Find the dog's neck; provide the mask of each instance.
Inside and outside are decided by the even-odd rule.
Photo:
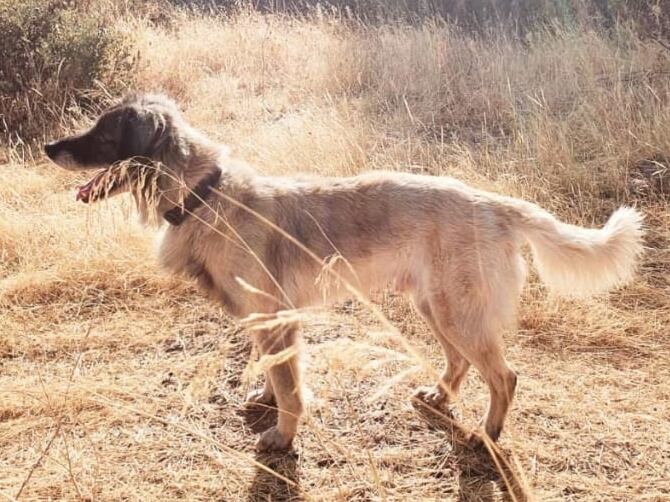
[[[221,179],[222,173],[219,167],[215,166],[208,175],[201,179],[197,185],[193,188],[189,194],[183,201],[183,202],[164,212],[162,216],[171,226],[179,226],[192,214],[194,210],[201,206],[206,200],[212,191],[212,189],[217,187]]]
[[[180,172],[182,186],[178,190],[180,197],[178,201],[173,201],[172,207],[164,208],[161,214],[162,218],[174,227],[179,226],[192,215],[193,211],[204,204],[214,188],[218,188],[222,175],[221,165],[222,157],[228,153],[225,149],[211,142],[195,130],[184,124],[180,129],[181,133],[179,136],[173,135],[167,146],[162,152],[159,160],[164,164],[170,166],[182,166],[175,171]]]
[[[236,162],[231,161],[228,147],[213,142],[192,128],[184,125],[178,138],[174,138],[161,153],[157,161],[173,168],[175,172],[179,172],[180,180],[177,187],[164,188],[170,193],[170,197],[163,197],[165,205],[159,208],[158,215],[172,226],[176,227],[184,223],[195,211],[206,203],[206,199],[212,195],[213,189],[221,189],[221,184],[235,191],[233,179],[239,178],[234,173],[241,172]]]

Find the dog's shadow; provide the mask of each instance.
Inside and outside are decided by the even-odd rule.
[[[431,428],[444,431],[454,440],[444,446],[450,450],[437,452],[438,456],[450,458],[458,471],[458,500],[462,502],[487,501],[500,500],[501,494],[504,501],[524,501],[529,499],[513,470],[509,454],[497,447],[492,453],[484,446],[474,446],[462,430],[456,426],[449,415],[442,410],[437,410],[416,402],[414,406],[418,414]],[[288,502],[303,500],[300,484],[299,471],[299,455],[294,451],[274,453],[257,453],[255,459],[259,463],[255,466],[256,471],[249,488],[247,502],[273,501]],[[254,406],[242,409],[241,413],[247,426],[253,433],[259,433],[276,424],[277,410],[271,407]],[[441,476],[439,469],[435,475]]]
[[[449,459],[458,472],[458,500],[462,502],[491,501],[502,499],[506,501],[528,501],[528,495],[519,481],[518,475],[513,471],[512,464],[509,454],[497,446],[491,451],[483,445],[475,445],[462,429],[454,425],[451,415],[443,410],[436,410],[420,402],[414,402],[414,407],[418,414],[432,429],[445,431],[453,440],[439,449],[449,451],[438,451],[437,456]],[[436,475],[442,477],[443,473],[438,470]]]
[[[287,452],[267,453],[256,453],[255,457],[256,463],[254,477],[250,485],[247,498],[247,502],[264,502],[270,500],[280,502],[292,502],[304,499],[301,492],[298,466],[299,462],[299,455],[293,449]],[[240,412],[248,428],[257,434],[276,424],[277,418],[277,408],[256,405],[243,408]]]

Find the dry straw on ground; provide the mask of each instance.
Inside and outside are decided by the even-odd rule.
[[[241,414],[241,402],[250,385],[248,337],[215,306],[206,302],[186,283],[160,274],[151,253],[156,235],[135,225],[129,200],[114,200],[91,209],[75,204],[71,193],[76,177],[40,162],[23,162],[7,150],[10,162],[0,167],[0,494],[8,499],[371,500],[507,500],[531,496],[543,500],[666,500],[670,495],[670,333],[670,207],[661,182],[670,156],[670,52],[623,29],[607,35],[593,31],[538,33],[521,42],[502,36],[487,40],[470,37],[436,21],[414,26],[366,25],[329,17],[303,19],[248,13],[232,17],[177,15],[167,28],[139,19],[123,19],[140,49],[139,88],[167,92],[182,104],[188,119],[264,173],[289,174],[299,171],[339,176],[379,168],[452,175],[476,185],[536,201],[572,223],[599,225],[618,204],[634,204],[647,215],[648,248],[638,280],[625,290],[583,302],[549,299],[533,277],[523,295],[518,332],[506,336],[510,361],[520,374],[519,391],[500,444],[504,476],[489,455],[469,449],[457,426],[410,406],[411,390],[432,378],[366,307],[354,301],[305,315],[306,375],[313,396],[309,415],[297,441],[297,452],[286,456],[255,456],[255,433],[273,417]],[[374,301],[432,367],[442,366],[439,349],[424,326],[403,300],[382,291]],[[485,407],[488,391],[472,371],[457,407],[463,425],[472,426]],[[507,487],[506,477],[523,486]],[[381,382],[394,382],[379,393]]]

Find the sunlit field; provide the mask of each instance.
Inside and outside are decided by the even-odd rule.
[[[128,40],[128,69],[123,78],[91,82],[89,99],[71,99],[51,110],[56,120],[35,130],[34,143],[18,134],[6,134],[0,147],[0,495],[9,500],[332,500],[351,501],[460,500],[669,500],[670,491],[670,50],[623,24],[606,30],[593,26],[537,28],[518,38],[503,30],[477,34],[432,17],[413,23],[369,22],[323,11],[297,15],[264,12],[186,12],[164,7],[153,12],[118,8],[114,28]],[[244,412],[244,396],[261,381],[248,335],[221,308],[202,297],[191,283],[162,273],[154,254],[161,229],[141,227],[128,194],[91,207],[75,202],[74,188],[87,178],[57,168],[43,157],[38,144],[89,125],[97,109],[121,96],[125,89],[166,93],[178,103],[188,121],[261,173],[290,176],[299,173],[342,176],[379,169],[452,176],[474,186],[536,202],[568,223],[600,227],[618,205],[633,205],[645,215],[645,254],[635,282],[616,292],[584,300],[562,300],[549,295],[532,272],[521,299],[517,329],[505,334],[508,361],[520,373],[517,393],[497,449],[473,449],[465,439],[487,407],[488,389],[475,370],[470,372],[456,406],[455,421],[412,405],[414,388],[431,383],[445,364],[438,344],[405,299],[385,290],[375,294],[372,308],[355,300],[304,313],[304,371],[310,406],[291,453],[255,454],[256,435],[277,417],[272,413]],[[40,109],[34,106],[21,120],[37,120]],[[51,95],[35,87],[35,101]],[[4,119],[10,132],[19,125]]]

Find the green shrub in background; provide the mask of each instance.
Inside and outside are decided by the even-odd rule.
[[[0,137],[3,142],[27,142],[57,135],[62,124],[63,112],[71,105],[88,105],[104,97],[104,90],[112,92],[131,84],[131,71],[133,66],[132,43],[115,22],[111,4],[100,2],[77,2],[58,0],[0,0]]]

